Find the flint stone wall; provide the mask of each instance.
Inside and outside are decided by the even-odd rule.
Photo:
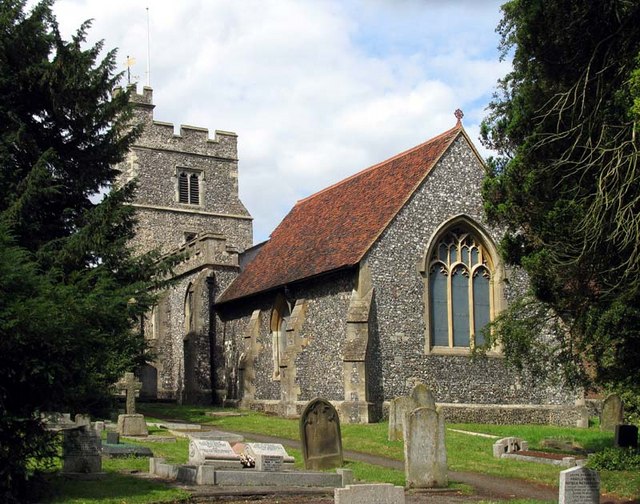
[[[144,124],[143,131],[124,161],[116,167],[121,171],[120,183],[136,178],[138,184],[133,204],[138,207],[136,237],[132,244],[142,252],[158,247],[164,254],[184,244],[184,232],[213,232],[225,235],[229,245],[241,251],[252,245],[252,228],[250,215],[238,197],[237,134],[216,130],[214,138],[209,138],[208,129],[182,125],[177,136],[172,124],[154,121],[153,91],[145,86],[142,94],[133,93],[130,98],[134,104],[135,121]],[[198,205],[179,203],[177,199],[177,168],[201,171],[200,201]]]
[[[399,395],[408,395],[415,383],[421,381],[431,389],[439,400],[445,403],[528,404],[562,404],[574,401],[574,396],[570,391],[550,386],[532,386],[525,377],[521,377],[507,368],[499,356],[472,361],[468,355],[437,355],[425,353],[425,338],[428,334],[425,322],[424,276],[419,272],[431,237],[442,224],[455,217],[464,214],[482,226],[497,241],[502,233],[485,222],[480,192],[484,168],[460,136],[436,165],[423,183],[372,248],[366,258],[370,266],[376,298],[378,340],[380,346],[379,367],[383,380],[383,395],[386,402]],[[513,270],[505,272],[508,280],[503,289],[507,302],[512,301],[524,288],[527,279],[522,271]]]
[[[574,404],[575,394],[568,390],[543,384],[534,386],[526,375],[520,376],[506,367],[500,355],[472,361],[469,355],[439,355],[425,352],[425,293],[424,277],[420,270],[431,237],[442,224],[462,214],[478,223],[497,241],[502,231],[488,225],[484,220],[479,190],[484,168],[462,138],[458,138],[364,258],[370,269],[374,292],[369,323],[369,344],[367,359],[368,400],[380,405],[399,395],[408,395],[417,382],[424,382],[445,405],[443,411],[449,421],[486,421],[496,423],[538,422],[574,425],[579,417],[578,409],[564,406]],[[299,414],[307,401],[317,396],[324,396],[340,409],[339,403],[345,402],[342,354],[345,342],[349,299],[355,284],[355,271],[347,271],[288,286],[287,297],[291,300],[306,299],[306,316],[299,334],[306,344],[295,358],[295,386],[299,388],[296,407]],[[221,306],[222,313],[217,337],[234,338],[240,346],[254,310],[260,310],[257,337],[259,351],[255,358],[255,397],[250,407],[276,413],[281,411],[282,384],[273,378],[272,345],[270,318],[276,297],[282,289]],[[520,270],[505,271],[504,295],[508,303],[526,288],[527,276]]]
[[[353,270],[332,275],[324,281],[312,281],[300,286],[289,286],[289,295],[292,300],[305,299],[305,317],[300,332],[300,338],[304,340],[304,349],[295,357],[296,383],[300,390],[297,400],[297,414],[300,414],[306,402],[318,396],[324,397],[331,401],[340,401],[344,399],[342,349],[346,336],[346,316],[354,280]],[[256,296],[229,306],[220,306],[220,330],[217,334],[236,338],[236,345],[242,348],[244,335],[254,310],[260,309],[258,341],[260,351],[255,360],[255,398],[251,408],[280,413],[281,381],[273,379],[272,336],[270,330],[270,319],[277,293],[268,295]]]

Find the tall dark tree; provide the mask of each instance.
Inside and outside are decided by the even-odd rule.
[[[41,2],[27,12],[24,0],[1,0],[0,5],[0,501],[24,502],[32,465],[52,454],[55,446],[39,420],[42,411],[99,412],[109,405],[109,388],[123,372],[143,360],[144,344],[135,323],[153,302],[151,293],[161,268],[152,255],[134,256],[126,246],[133,233],[132,208],[126,205],[132,194],[133,186],[114,188],[117,172],[113,167],[122,159],[139,131],[129,127],[132,116],[126,93],[111,94],[120,76],[114,74],[116,53],[110,51],[100,60],[102,44],[86,47],[85,34],[90,24],[86,22],[68,42],[61,37],[49,0]],[[109,191],[99,204],[95,202],[98,191]]]
[[[509,309],[494,326],[494,337],[500,339],[510,361],[520,366],[529,365],[539,372],[562,365],[567,378],[578,383],[633,387],[640,383],[640,167],[638,163],[640,108],[640,4],[636,0],[512,0],[503,5],[503,18],[498,28],[502,38],[503,57],[513,57],[513,70],[500,82],[482,129],[483,143],[498,152],[484,185],[485,206],[489,217],[508,229],[501,246],[507,262],[523,266],[531,278],[532,295]]]

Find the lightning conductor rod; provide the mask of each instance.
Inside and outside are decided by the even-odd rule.
[[[150,67],[150,32],[149,13],[149,9],[150,8],[146,7],[147,23],[147,60],[146,77],[147,75],[146,84],[149,88],[151,85],[150,74],[151,76]]]

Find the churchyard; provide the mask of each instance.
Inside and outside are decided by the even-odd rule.
[[[567,468],[555,466],[493,457],[492,447],[497,437],[517,436],[528,441],[530,449],[579,454],[584,451],[598,451],[613,444],[613,432],[602,432],[596,424],[587,429],[562,428],[549,426],[515,425],[446,424],[446,453],[449,472],[479,473],[492,476],[522,479],[556,487],[560,484],[560,472]],[[149,440],[126,441],[152,450],[155,457],[165,458],[167,463],[185,464],[189,457],[189,440],[153,424],[166,425],[167,419],[213,427],[221,430],[241,433],[247,438],[253,433],[299,441],[300,437],[299,421],[270,416],[248,411],[220,410],[199,406],[179,406],[159,403],[149,404],[138,404],[138,411],[146,417],[151,438],[162,437],[175,438],[175,441],[161,443]],[[56,496],[51,503],[128,503],[174,502],[189,498],[189,491],[152,480],[145,476],[149,470],[149,458],[103,458],[102,470],[105,474],[103,479],[79,481],[56,478]],[[342,445],[345,451],[355,451],[389,458],[398,461],[404,460],[403,440],[388,441],[388,422],[374,424],[341,426]],[[637,499],[640,494],[640,475],[638,471],[606,471],[600,471],[600,483],[602,492],[615,493],[617,498]],[[360,461],[354,461],[345,456],[344,467],[350,469],[358,482],[382,482],[405,487],[405,473],[400,469],[391,469]],[[302,450],[286,446],[287,453],[295,458],[293,469],[304,470]],[[454,477],[449,476],[449,486],[467,494],[471,493],[471,487],[456,482]],[[554,502],[549,500],[517,500],[511,502],[526,503]],[[472,435],[468,432],[482,433],[490,437]],[[106,440],[106,430],[101,437]]]

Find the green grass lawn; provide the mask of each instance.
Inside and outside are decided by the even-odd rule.
[[[135,478],[131,472],[148,472],[148,460],[144,458],[125,458],[121,459],[105,459],[103,465],[108,478],[101,482],[79,482],[56,479],[55,489],[57,494],[52,503],[93,504],[140,504],[174,501],[188,497],[188,493],[154,481]],[[492,439],[448,431],[446,437],[449,470],[456,471],[477,472],[504,477],[517,478],[557,486],[562,468],[541,464],[499,459],[492,457]],[[208,424],[221,429],[239,432],[266,434],[295,440],[299,439],[298,421],[269,416],[249,411],[242,411],[242,416],[209,417],[204,411],[216,411],[216,408],[154,404],[139,404],[139,411],[145,414],[147,420],[172,419],[187,422]],[[541,441],[551,438],[566,440],[589,451],[595,451],[612,444],[612,433],[602,433],[596,428],[578,429],[531,425],[519,426],[499,426],[479,424],[451,424],[446,427],[501,436],[518,436],[530,442],[530,449],[542,449]],[[403,441],[387,441],[387,422],[377,424],[355,425],[341,425],[343,449],[374,454],[398,460],[403,460]],[[601,471],[601,490],[623,497],[636,498],[640,495],[640,474],[628,471]],[[355,478],[360,481],[387,482],[404,487],[404,472],[346,459],[345,466],[353,470]],[[136,442],[150,448],[156,457],[165,457],[169,463],[183,463],[187,460],[188,440],[178,437],[175,443]],[[297,468],[304,466],[300,450],[286,448],[295,459]],[[522,500],[513,502],[517,504],[540,504],[544,501]],[[167,432],[154,429],[153,434],[162,434]],[[464,486],[453,483],[454,487],[465,490]],[[494,504],[487,500],[484,504]]]
[[[516,478],[557,486],[559,481],[559,472],[565,468],[548,465],[494,458],[492,454],[492,439],[473,436],[447,431],[446,439],[449,468],[454,471],[479,472],[497,476]],[[179,419],[190,422],[205,423],[221,428],[241,432],[254,432],[299,440],[298,421],[263,415],[257,412],[243,411],[244,415],[239,417],[210,417],[205,415],[205,411],[218,411],[214,408],[157,404],[142,404],[145,415]],[[596,451],[613,444],[613,434],[593,427],[588,429],[534,425],[446,424],[450,428],[494,435],[502,437],[517,436],[527,440],[531,450],[545,449],[540,445],[544,439],[553,438],[570,440],[588,451]],[[388,422],[381,422],[376,424],[354,425],[341,425],[343,449],[375,454],[399,460],[403,459],[403,441],[387,441]],[[630,498],[640,498],[640,473],[629,471],[600,471],[602,491]],[[383,480],[397,484],[394,474],[393,479]]]

